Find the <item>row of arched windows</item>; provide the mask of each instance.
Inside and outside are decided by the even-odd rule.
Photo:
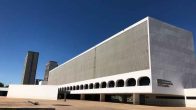
[[[79,85],[71,86],[59,88],[59,91],[78,90],[94,89],[105,88],[123,87],[136,86],[136,81],[134,78],[129,78],[125,81],[122,79],[117,80],[116,82],[112,80],[108,81],[109,82],[104,81],[100,83],[99,82],[87,84],[83,84]],[[146,76],[144,77],[139,78],[137,82],[139,83],[137,85],[140,86],[146,86],[150,85],[150,78]]]

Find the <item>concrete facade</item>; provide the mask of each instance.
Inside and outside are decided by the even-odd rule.
[[[152,79],[153,93],[174,94],[183,95],[184,93],[184,88],[196,87],[196,84],[194,80],[196,77],[195,66],[196,68],[195,61],[194,49],[193,38],[192,33],[183,29],[179,28],[157,20],[150,17],[149,22],[150,41],[151,59],[151,69]],[[169,86],[171,87],[165,87],[157,86],[157,81],[158,79],[162,79],[167,81],[171,81],[172,85]]]
[[[193,37],[192,33],[188,31],[163,22],[150,17],[147,17],[142,20],[134,24],[120,32],[102,42],[86,51],[71,59],[49,72],[48,84],[54,85],[58,85],[58,93],[60,94],[70,90],[70,94],[80,95],[80,99],[85,99],[85,96],[94,94],[94,98],[98,95],[101,102],[108,98],[108,94],[112,98],[119,97],[116,95],[121,95],[122,102],[130,100],[134,104],[166,105],[185,106],[184,94],[185,96],[184,88],[191,88],[196,87],[195,79],[196,77],[196,62],[194,52]],[[126,95],[127,99],[124,98]]]
[[[135,71],[149,69],[148,43],[147,26],[147,22],[145,21],[137,26],[120,34],[115,34],[116,37],[109,40],[90,49],[76,57],[70,60],[56,68],[51,71],[50,70],[50,75],[49,79],[48,84],[63,84],[80,81],[96,78],[108,76]],[[70,77],[65,77],[68,76]]]
[[[35,84],[35,79],[37,67],[38,60],[39,54],[38,52],[28,51],[28,52],[25,59],[24,70],[22,82],[22,84]]]

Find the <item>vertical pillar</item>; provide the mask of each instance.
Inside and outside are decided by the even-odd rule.
[[[85,94],[80,94],[80,100],[85,100]]]
[[[140,104],[140,95],[136,93],[133,93],[133,104]]]
[[[100,94],[100,102],[104,102],[105,100],[105,94]]]

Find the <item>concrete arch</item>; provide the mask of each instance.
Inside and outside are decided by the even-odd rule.
[[[126,81],[126,86],[136,86],[136,80],[133,78],[128,78]]]
[[[105,82],[101,82],[101,88],[106,88],[107,87],[107,83],[104,81]]]
[[[140,77],[138,80],[138,86],[146,86],[150,85],[150,78],[147,76],[143,76],[145,77]]]
[[[83,90],[84,89],[83,85],[80,85],[80,90]]]
[[[123,79],[120,79],[116,81],[116,87],[124,87],[125,85],[124,81],[125,82]]]
[[[93,83],[90,83],[89,85],[89,89],[93,89]]]
[[[112,80],[108,82],[108,87],[111,88],[115,87],[115,82]]]
[[[76,88],[76,90],[79,90],[79,85],[77,85]]]
[[[96,89],[100,88],[100,85],[97,81],[94,85],[95,90]]]
[[[88,84],[85,84],[84,87],[84,89],[88,89]]]

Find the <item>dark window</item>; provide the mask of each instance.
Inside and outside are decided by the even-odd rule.
[[[186,99],[196,100],[196,97],[194,96],[187,96]]]
[[[136,80],[133,78],[129,78],[128,80],[127,78],[126,85],[127,86],[135,86],[136,84]]]
[[[70,90],[72,90],[72,86],[70,86]]]
[[[80,85],[80,90],[83,90],[83,85]]]
[[[69,87],[67,87],[67,90],[69,90]]]
[[[106,82],[102,82],[101,84],[101,88],[106,88]]]
[[[89,85],[89,89],[93,89],[93,83],[90,83]]]
[[[96,90],[98,87],[99,89],[99,85],[100,86],[98,82],[97,83],[96,82],[94,86]]]
[[[150,84],[150,78],[148,77],[141,77],[139,80],[139,86],[146,86]]]
[[[113,81],[109,81],[108,83],[108,87],[111,88],[113,88],[115,86],[115,82]]]
[[[77,87],[73,86],[73,90],[77,89],[75,88]]]
[[[76,88],[76,90],[79,90],[79,85],[77,85]]]
[[[85,84],[84,89],[88,89],[88,84]]]
[[[124,87],[124,80],[120,79],[121,80],[118,80],[116,84],[118,84],[115,86],[120,87]]]
[[[186,97],[182,96],[156,96],[157,99],[184,99]]]

